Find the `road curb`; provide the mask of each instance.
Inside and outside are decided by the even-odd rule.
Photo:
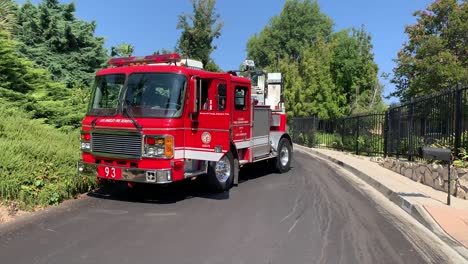
[[[468,250],[460,243],[445,232],[425,209],[422,205],[412,203],[400,195],[370,176],[349,164],[337,159],[317,151],[311,148],[305,147],[300,145],[294,144],[294,149],[311,154],[332,162],[355,175],[364,181],[385,196],[392,202],[397,205],[432,232],[448,245],[454,249],[463,257],[468,260]]]

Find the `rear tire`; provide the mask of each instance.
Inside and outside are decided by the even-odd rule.
[[[209,186],[211,191],[217,192],[221,192],[228,191],[231,187],[233,182],[234,174],[234,159],[232,153],[228,152],[217,162],[209,162],[207,177]]]
[[[290,170],[290,166],[292,157],[292,148],[290,143],[286,138],[282,138],[279,143],[277,151],[278,151],[278,155],[275,160],[275,166],[276,170],[280,173],[284,173]]]

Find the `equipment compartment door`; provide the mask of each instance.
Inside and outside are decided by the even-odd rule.
[[[271,110],[269,106],[254,106],[253,133],[253,159],[259,159],[264,158],[269,156],[271,151],[271,147],[269,141],[270,128],[271,124],[270,125],[271,119],[270,121],[271,115]]]

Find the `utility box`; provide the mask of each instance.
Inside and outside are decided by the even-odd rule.
[[[278,110],[280,109],[280,105],[282,92],[282,77],[281,73],[268,73],[267,78],[267,95],[265,104],[270,105],[273,110]]]

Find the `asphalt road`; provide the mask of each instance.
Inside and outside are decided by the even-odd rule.
[[[415,230],[402,220],[403,216],[386,209],[386,202],[375,200],[363,184],[355,181],[334,166],[296,151],[292,170],[285,174],[275,174],[261,169],[261,165],[253,166],[242,171],[243,182],[228,193],[212,195],[190,182],[175,185],[164,188],[142,188],[140,194],[117,185],[110,186],[89,194],[82,198],[0,228],[0,264],[38,263],[56,264],[89,263],[194,263],[278,263],[282,264],[315,263],[447,263],[449,257],[423,232]]]

